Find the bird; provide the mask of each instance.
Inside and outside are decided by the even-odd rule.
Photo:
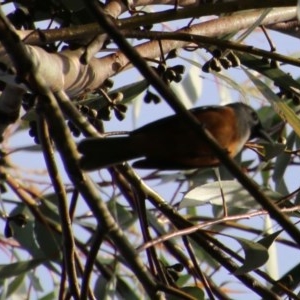
[[[132,166],[136,168],[166,170],[183,170],[218,166],[220,162],[207,143],[202,140],[197,134],[181,116],[177,114],[153,122],[128,133],[126,136],[112,136],[104,138],[88,138],[81,141],[78,146],[78,150],[82,155],[79,161],[81,168],[86,171],[90,171],[115,165],[129,160],[138,159]],[[247,141],[256,138],[261,138],[272,143],[272,140],[263,127],[257,114],[253,108],[241,102],[237,102],[224,105],[214,105],[198,107],[190,110],[190,111],[204,128],[209,131],[222,148],[224,148],[233,159],[242,149]]]

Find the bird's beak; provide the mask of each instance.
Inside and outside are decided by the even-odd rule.
[[[269,135],[265,130],[261,128],[260,130],[259,128],[258,137],[259,137],[265,140],[266,141],[267,141],[273,144],[274,142]]]

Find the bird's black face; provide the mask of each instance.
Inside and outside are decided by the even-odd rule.
[[[250,109],[249,111],[249,115],[250,119],[249,122],[251,130],[251,134],[249,139],[257,138],[261,138],[269,142],[273,143],[272,139],[270,137],[264,129],[259,118],[257,114],[252,108],[248,107]]]
[[[259,137],[260,132],[263,128],[263,127],[259,118],[257,114],[252,108],[248,107],[247,108],[248,122],[250,129],[251,127],[251,132],[250,139],[252,139],[256,137]]]
[[[249,135],[249,139],[260,138],[261,138],[267,141],[272,142],[271,138],[269,136],[265,131],[257,114],[251,107],[243,103],[232,103],[227,105],[234,109],[237,117],[237,121],[239,130],[242,135],[248,133]]]

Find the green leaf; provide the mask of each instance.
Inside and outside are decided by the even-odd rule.
[[[12,295],[23,285],[24,290],[26,290],[25,286],[25,282],[24,280],[26,275],[27,274],[23,273],[18,276],[16,276],[12,281],[11,279],[7,289],[6,298],[7,300]]]
[[[26,216],[27,220],[26,224],[22,227],[17,224],[13,221],[10,222],[10,226],[12,227],[13,236],[20,244],[24,249],[28,251],[29,254],[35,258],[43,257],[44,255],[40,248],[39,247],[34,236],[35,236],[34,231],[34,224],[33,217],[29,209],[22,204],[19,204],[11,211],[10,216],[18,215],[19,214]]]
[[[129,103],[148,88],[149,85],[147,80],[141,80],[141,81],[121,87],[112,91],[108,92],[108,96],[112,96],[114,94],[119,93],[123,93],[123,99],[121,102],[123,105]],[[91,108],[98,109],[103,107],[106,105],[107,101],[103,96],[99,95],[89,95],[88,99],[85,99],[77,102],[77,104],[83,105],[87,105]],[[22,120],[27,121],[31,121],[36,120],[36,113],[35,109],[31,109],[22,116]],[[41,150],[38,147],[28,147],[27,151],[34,151]]]
[[[284,177],[284,174],[290,162],[291,156],[291,154],[283,152],[283,153],[278,156],[275,162],[273,176],[272,174],[272,178],[277,186],[280,184]],[[292,133],[288,136],[287,141],[286,147],[289,149],[292,149],[292,147],[295,141],[295,137],[296,137],[294,132],[290,132]]]
[[[58,210],[58,198],[56,194],[55,193],[51,194],[53,193],[45,195],[41,198],[41,199],[39,207],[40,210],[46,218],[50,220],[54,223],[56,223],[57,228],[58,227],[62,226],[60,224],[60,218]]]
[[[199,76],[199,68],[194,65],[191,65],[187,74],[183,79],[182,84],[183,89],[184,89],[187,94],[189,101],[194,104],[200,97],[202,93],[202,80]]]
[[[242,207],[244,207],[240,205],[245,205],[245,203],[249,203],[248,207],[252,207],[256,204],[252,196],[243,187],[239,182],[232,180],[228,180],[220,182],[216,181],[199,186],[189,191],[184,195],[183,199],[180,203],[179,208],[198,206],[203,205],[208,203],[216,205],[222,205],[223,202],[220,188],[220,184],[221,184],[225,200],[227,205],[233,204]]]
[[[110,281],[103,277],[104,276],[99,276],[96,281],[94,288],[94,294],[97,299],[110,299],[109,296],[112,296],[112,290],[111,286]]]
[[[182,287],[181,290],[182,290],[188,294],[195,297],[195,298],[199,300],[204,299],[205,299],[205,295],[203,291],[203,290],[198,287],[192,286],[184,286],[186,287]]]
[[[62,236],[59,234],[53,231],[48,227],[47,227],[42,223],[37,220],[36,219],[34,226],[34,234],[37,242],[40,247],[40,248],[44,255],[45,256],[51,260],[57,260],[61,257],[62,251]]]
[[[30,280],[30,283],[32,287],[33,287],[36,292],[43,292],[43,288],[40,281],[43,278],[41,278],[34,272],[29,272],[27,275]]]
[[[30,109],[26,112],[25,113],[21,118],[21,120],[29,122],[32,121],[36,121],[37,117],[36,111],[35,108],[32,108]]]
[[[248,95],[246,91],[243,86],[244,85],[238,84],[236,80],[234,80],[228,76],[225,75],[219,72],[210,71],[210,73],[226,83],[231,88],[236,91],[240,93],[241,96],[245,102],[249,102]],[[188,58],[179,56],[181,57],[180,58],[199,68],[200,71],[202,69],[202,65],[198,62]]]
[[[0,280],[1,292],[0,296],[0,300],[4,300],[8,299],[8,291],[7,293],[8,280]]]
[[[277,68],[272,68],[269,63],[264,63],[261,59],[256,57],[256,56],[245,53],[236,53],[238,56],[242,64],[252,70],[254,70],[265,76],[273,81],[276,86],[279,86],[287,90],[292,91],[300,91],[300,83],[295,80],[288,74],[282,71],[281,69]]]
[[[49,300],[58,299],[58,296],[56,291],[55,290],[51,292],[40,298],[38,299],[41,300]]]
[[[13,149],[13,153],[20,151],[36,152],[40,152],[42,149],[41,145],[27,145],[29,146],[25,146],[17,147]]]
[[[300,137],[300,120],[295,111],[291,109],[288,105],[286,101],[285,102],[281,101],[277,101],[273,104],[275,104],[281,113],[284,117],[284,118],[294,130],[299,137]]]
[[[265,247],[265,248],[269,249],[269,248],[280,234],[284,231],[283,230],[279,230],[275,232],[271,234],[270,234],[263,238],[258,241],[258,243],[259,243]]]
[[[121,102],[124,104],[126,104],[130,102],[143,92],[148,88],[149,84],[147,80],[141,80],[141,81],[130,84],[123,87],[113,92],[122,92],[124,97],[123,101]]]
[[[288,288],[293,291],[295,289],[299,286],[300,280],[300,264],[298,264],[291,269],[278,280],[278,283],[282,284]],[[281,295],[282,295],[282,290],[275,287],[271,290]]]
[[[123,86],[108,93],[108,97],[119,92],[123,94],[123,99],[120,103],[126,104],[130,102],[134,99],[140,94],[146,90],[149,85],[147,80],[142,80],[131,84]],[[106,101],[103,96],[93,96],[90,98],[86,100],[79,101],[78,104],[84,105],[88,105],[92,108],[98,109],[102,107],[101,103],[106,103],[107,99]]]
[[[136,291],[134,287],[126,284],[124,281],[120,280],[117,276],[113,275],[112,276],[110,280],[108,280],[102,276],[99,276],[96,281],[94,289],[94,293],[96,298],[99,299],[110,299],[116,297],[116,295],[119,295],[120,299],[127,299],[136,300],[140,299],[140,296],[136,295]]]
[[[186,286],[181,288],[180,289],[180,290],[192,297],[193,297],[198,300],[204,300],[205,298],[205,294],[202,289],[198,288],[200,287],[192,286]],[[167,299],[170,300],[180,300],[183,298],[172,295],[168,295]]]
[[[46,260],[43,258],[38,258],[27,261],[25,261],[4,265],[0,265],[0,279],[11,278],[9,277],[17,276],[24,273],[29,271],[35,268],[44,262]]]
[[[189,191],[184,195],[183,199],[180,204],[179,208],[191,207],[200,206],[209,203],[215,205],[223,205],[222,196],[220,186],[221,185],[223,193],[227,206],[250,209],[260,208],[256,201],[242,185],[238,182],[234,180],[225,180],[223,181],[217,181],[205,184],[197,187]],[[281,195],[269,189],[262,189],[263,192],[267,194],[274,199],[280,199]]]
[[[21,204],[20,204],[12,211],[10,215],[13,216],[20,214],[26,216],[26,222],[24,226],[21,226],[12,221],[9,223],[12,228],[13,236],[28,253],[35,258],[38,258],[48,256],[49,259],[56,260],[60,258],[61,250],[61,235],[53,231],[37,220],[34,220],[32,215],[28,208]],[[57,211],[56,213],[57,208],[52,204],[48,202],[47,203],[43,200],[39,206],[40,210],[46,218],[50,219],[54,222],[56,222],[58,218]],[[56,270],[47,263],[47,267],[49,267],[54,271]]]
[[[107,204],[108,208],[117,221],[119,225],[122,229],[126,229],[133,224],[136,220],[136,216],[135,216],[118,203],[117,203],[115,199],[111,199]]]
[[[242,60],[243,64],[250,68],[250,69],[255,70],[272,80],[274,84],[286,89],[287,90],[295,92],[299,94],[300,90],[300,84],[296,81],[289,75],[279,69],[275,68],[271,68],[268,63],[264,63],[259,59],[255,57],[248,54],[240,54],[240,59]],[[276,109],[283,118],[287,121],[297,134],[300,137],[300,119],[297,115],[294,110],[289,107],[286,100],[284,101],[277,96],[269,86],[268,86],[256,76],[255,76],[250,72],[244,69],[245,73],[247,74],[254,84],[262,94]]]
[[[269,256],[266,246],[265,248],[262,244],[253,242],[242,238],[237,238],[235,239],[239,242],[243,249],[245,254],[245,259],[243,265],[238,268],[234,273],[234,275],[241,275],[257,269],[266,263],[269,257]]]
[[[202,81],[203,81],[201,77],[199,77],[199,73],[201,69],[201,67],[199,63],[194,61],[198,59],[196,58],[192,58],[194,59],[187,59],[187,60],[195,62],[196,63],[191,64],[187,73],[184,77],[181,83],[177,83],[173,82],[172,81],[170,85],[172,89],[177,95],[186,108],[191,108],[201,96],[203,88],[202,87]],[[186,58],[179,56],[183,59],[181,60],[186,60]]]
[[[260,145],[262,145],[264,148],[264,159],[268,161],[269,160],[283,153],[286,147],[286,145],[278,143],[273,143],[261,142]]]

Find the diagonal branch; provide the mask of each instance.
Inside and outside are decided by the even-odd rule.
[[[33,60],[36,70],[47,83],[52,91],[65,91],[70,97],[74,97],[88,91],[92,91],[99,87],[106,79],[125,69],[132,67],[131,63],[120,50],[115,53],[101,58],[92,58],[87,65],[81,64],[80,60],[83,50],[72,51],[68,50],[53,54],[47,52],[42,48],[35,46],[24,46]],[[177,31],[178,34],[184,34],[201,35],[207,37],[214,37],[221,36],[250,27],[260,16],[263,11],[259,10],[243,13],[208,21]],[[284,9],[274,9],[266,16],[261,25],[267,25],[292,19],[296,16],[296,8],[286,8]],[[138,53],[142,54],[145,58],[155,58],[160,56],[160,49],[157,41],[151,41],[139,45],[135,47]],[[164,54],[174,49],[178,49],[188,45],[191,41],[175,40],[163,40],[161,43]],[[1,57],[0,61],[9,66],[11,63],[8,57]],[[2,76],[0,71],[0,79],[6,82],[9,78],[5,72]]]
[[[202,127],[194,116],[189,113],[185,108],[173,91],[163,83],[157,75],[134,48],[127,42],[121,33],[112,21],[97,4],[95,1],[91,0],[89,2],[92,11],[98,15],[98,21],[118,46],[120,50],[126,55],[128,59],[160,94],[175,112],[181,115],[182,119],[186,121],[190,125],[191,129],[195,131],[204,142],[208,144],[213,152],[219,159],[238,180],[245,188],[257,201],[263,208],[269,211],[271,217],[276,220],[289,235],[300,245],[300,232],[292,223],[287,216],[283,214],[280,210],[267,196],[262,193],[256,183],[243,173],[239,165],[230,158],[227,152],[222,149],[209,132],[209,131]]]
[[[68,129],[65,125],[65,120],[58,106],[56,99],[44,80],[34,68],[34,64],[25,46],[20,40],[4,15],[1,12],[0,21],[0,33],[1,39],[17,69],[20,80],[27,83],[41,98],[39,105],[46,118],[47,123],[58,151],[62,158],[64,166],[68,174],[70,179],[77,188],[86,201],[88,205],[93,212],[98,223],[115,244],[121,254],[126,260],[128,264],[147,292],[152,299],[159,299],[160,297],[157,290],[157,286],[152,277],[148,272],[142,261],[136,254],[136,252],[110,213],[106,205],[100,197],[96,186],[89,177],[81,172],[78,165],[78,153],[74,142]]]

